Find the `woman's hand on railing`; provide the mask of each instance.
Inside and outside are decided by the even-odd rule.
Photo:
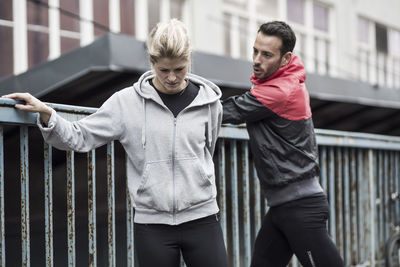
[[[16,103],[15,108],[26,111],[33,112],[37,112],[40,114],[40,118],[43,123],[47,125],[51,115],[52,111],[52,109],[35,97],[28,93],[12,93],[1,97],[6,98],[17,100],[21,100],[25,101],[25,104],[17,104]]]

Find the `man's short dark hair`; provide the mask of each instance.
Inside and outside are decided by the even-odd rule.
[[[281,57],[286,53],[288,52],[292,52],[294,48],[296,42],[296,38],[295,34],[289,25],[282,21],[271,21],[273,22],[268,22],[261,25],[258,31],[258,33],[260,32],[265,35],[274,36],[279,37],[282,41],[282,45],[280,49]]]

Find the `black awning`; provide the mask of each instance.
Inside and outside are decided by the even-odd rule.
[[[19,75],[7,77],[0,80],[0,94],[21,91],[27,91],[45,101],[77,105],[93,106],[97,107],[114,92],[135,82],[142,73],[150,68],[144,43],[126,35],[110,33],[98,39],[89,45],[69,52],[52,61],[37,66]],[[377,87],[361,82],[347,80],[314,74],[308,74],[306,83],[310,94],[315,127],[319,128],[393,135],[400,135],[400,90]],[[251,62],[227,57],[198,52],[194,52],[192,62],[192,72],[209,79],[221,87],[224,97],[240,93],[248,89],[250,85],[249,78],[251,71]]]

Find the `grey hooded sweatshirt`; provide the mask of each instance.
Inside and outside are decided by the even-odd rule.
[[[158,94],[148,81],[154,77],[153,71],[148,71],[132,86],[115,93],[93,114],[78,121],[70,122],[62,118],[53,110],[47,127],[43,127],[38,118],[38,125],[46,142],[59,149],[86,152],[103,145],[113,140],[118,140],[122,145],[127,153],[128,161],[127,171],[129,192],[135,211],[134,221],[138,223],[157,223],[175,225],[214,214],[219,211],[216,200],[216,190],[214,166],[212,158],[222,119],[222,107],[220,103],[221,91],[215,84],[201,77],[188,73],[186,78],[200,86],[198,94],[194,100],[174,118],[172,113],[164,104]]]

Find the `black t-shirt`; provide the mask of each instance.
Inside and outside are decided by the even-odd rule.
[[[199,91],[199,86],[189,81],[185,89],[184,88],[181,92],[174,94],[166,94],[159,91],[154,85],[152,81],[151,79],[150,83],[155,89],[164,103],[170,110],[176,118],[178,114],[194,100],[197,95]]]

